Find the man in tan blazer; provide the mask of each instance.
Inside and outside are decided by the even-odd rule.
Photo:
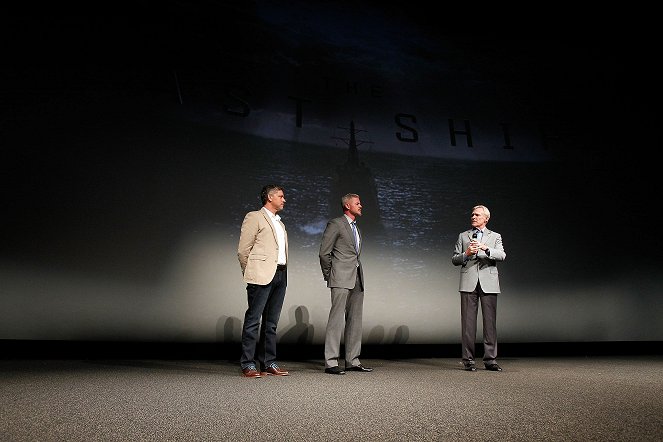
[[[456,266],[461,266],[459,288],[461,299],[462,361],[465,371],[476,371],[474,356],[478,308],[480,302],[483,320],[483,339],[484,347],[483,362],[486,369],[493,371],[503,371],[496,361],[497,355],[496,310],[497,306],[497,296],[500,292],[499,278],[497,262],[505,260],[506,254],[503,247],[501,234],[486,228],[490,215],[488,208],[482,205],[478,205],[472,208],[471,219],[472,228],[459,234],[452,259],[452,263]]]
[[[284,376],[290,374],[276,363],[276,331],[286,292],[288,247],[286,228],[276,213],[284,209],[285,199],[283,189],[276,185],[267,185],[261,190],[262,209],[247,213],[242,224],[237,253],[244,280],[247,284],[248,309],[246,311],[242,331],[242,351],[240,362],[242,372],[245,377],[257,378],[268,375]]]

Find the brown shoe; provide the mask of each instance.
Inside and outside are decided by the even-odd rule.
[[[243,376],[245,377],[254,378],[258,378],[262,377],[261,373],[257,371],[255,366],[250,366],[243,369],[242,370]]]
[[[268,367],[262,370],[261,375],[265,376],[269,375],[280,376],[285,376],[289,375],[289,372],[278,367],[278,366],[275,362]]]

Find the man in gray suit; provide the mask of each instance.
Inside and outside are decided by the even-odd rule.
[[[505,261],[506,255],[503,247],[501,234],[485,228],[491,216],[489,209],[481,204],[472,208],[471,219],[472,228],[459,234],[452,259],[453,266],[461,266],[459,288],[461,300],[462,356],[462,361],[465,371],[476,371],[474,358],[478,307],[480,301],[483,320],[483,337],[484,349],[483,362],[486,369],[493,371],[503,371],[497,363],[497,343],[496,320],[497,296],[500,292],[499,278],[497,266],[497,261]]]
[[[356,225],[356,219],[363,213],[360,198],[357,194],[347,194],[341,198],[344,215],[329,221],[323,234],[319,252],[320,264],[323,277],[331,291],[331,305],[326,332],[324,353],[326,373],[342,375],[346,372],[339,366],[341,338],[344,337],[345,353],[345,371],[369,372],[373,369],[361,364],[359,357],[361,350],[363,301],[364,295],[364,282],[362,266],[360,260],[362,241],[360,230]]]

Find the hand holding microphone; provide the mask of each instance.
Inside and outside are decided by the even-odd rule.
[[[479,243],[477,239],[477,232],[475,231],[472,235],[470,243],[466,252],[467,257],[468,256],[475,255],[478,253],[479,247]]]

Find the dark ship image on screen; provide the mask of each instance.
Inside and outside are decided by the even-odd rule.
[[[341,196],[350,193],[359,194],[362,204],[362,214],[360,222],[361,228],[368,232],[382,232],[382,226],[376,186],[372,171],[364,162],[360,161],[358,146],[362,144],[372,144],[370,141],[357,140],[356,134],[362,130],[356,130],[354,121],[350,121],[350,128],[340,128],[348,131],[349,138],[337,137],[332,137],[347,144],[348,148],[347,158],[344,164],[336,165],[329,198],[329,211],[330,217],[336,217],[341,211]]]

